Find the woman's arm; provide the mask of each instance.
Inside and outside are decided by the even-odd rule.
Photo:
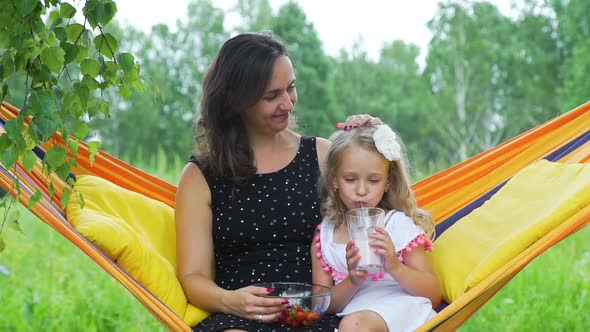
[[[176,236],[177,264],[177,276],[190,303],[204,310],[211,312],[223,312],[227,310],[222,301],[227,292],[216,285],[213,280],[213,267],[214,261],[212,233],[211,193],[205,180],[199,168],[194,163],[188,163],[181,175],[177,190],[175,208]]]
[[[213,281],[214,251],[212,235],[212,223],[211,194],[207,183],[199,168],[190,162],[181,175],[176,195],[175,218],[176,224],[177,276],[190,303],[208,312],[220,312],[229,313],[249,319],[257,319],[259,314],[265,314],[264,321],[267,322],[276,320],[282,308],[283,299],[267,298],[256,296],[267,294],[266,288],[250,286],[234,291],[222,289]]]

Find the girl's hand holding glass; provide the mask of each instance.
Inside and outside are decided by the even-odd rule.
[[[383,270],[391,275],[394,275],[394,273],[402,263],[398,260],[396,250],[394,245],[390,237],[388,232],[384,229],[380,227],[375,227],[375,233],[370,234],[369,236],[372,240],[370,244],[372,248],[375,248],[376,252],[383,257],[384,261],[384,265]]]
[[[356,286],[360,286],[366,279],[368,275],[368,272],[364,270],[357,270],[357,266],[360,260],[359,249],[355,245],[354,241],[349,241],[346,248],[346,255],[348,271],[349,277],[352,283]]]

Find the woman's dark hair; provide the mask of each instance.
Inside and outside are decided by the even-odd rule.
[[[256,104],[263,96],[270,82],[274,63],[277,58],[288,55],[285,45],[276,39],[269,33],[242,33],[226,41],[221,48],[205,75],[202,86],[202,97],[195,125],[197,132],[197,157],[203,163],[217,176],[228,179],[237,184],[255,174],[256,170],[253,153],[249,145],[243,117],[247,109]]]

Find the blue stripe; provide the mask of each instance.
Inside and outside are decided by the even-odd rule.
[[[545,159],[549,161],[557,161],[561,159],[569,154],[590,140],[590,130],[570,142],[561,148],[549,154]]]

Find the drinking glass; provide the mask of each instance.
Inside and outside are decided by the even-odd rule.
[[[384,219],[384,210],[379,208],[371,207],[362,207],[347,211],[346,218],[350,237],[359,249],[360,260],[357,266],[356,270],[365,270],[371,273],[377,273],[383,271],[383,257],[375,252],[375,248],[370,247],[369,243],[371,240],[368,235],[376,232],[374,227],[383,227]]]

